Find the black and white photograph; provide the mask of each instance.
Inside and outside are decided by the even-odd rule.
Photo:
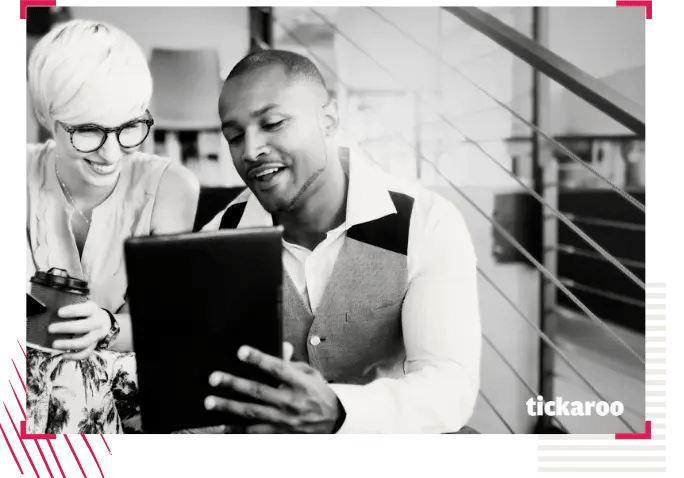
[[[646,352],[659,344],[647,343],[645,171],[646,21],[643,8],[526,6],[368,7],[156,7],[52,6],[26,9],[26,242],[25,432],[30,435],[205,434],[330,434],[615,435],[651,433],[646,385],[664,385],[664,377],[647,377]]]

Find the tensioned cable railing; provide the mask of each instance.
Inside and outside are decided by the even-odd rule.
[[[559,211],[548,204],[540,195],[507,169],[504,165],[485,150],[477,143],[471,140],[472,144],[522,187],[543,206],[548,208],[559,219],[589,244],[607,260],[643,289],[645,289],[644,283],[593,240],[570,221]],[[645,360],[628,345],[603,321],[590,310],[546,268],[542,265],[522,247],[521,253],[534,264],[536,268],[592,320],[604,329],[612,338],[620,343],[644,365]],[[310,9],[317,17],[390,76],[395,82],[404,83],[396,78],[394,74],[360,46],[326,17],[314,9]],[[470,139],[461,130],[440,113],[441,117],[467,140]],[[499,231],[509,235],[503,228],[499,227]]]
[[[641,137],[645,136],[644,108],[601,82],[541,45],[488,13],[476,7],[440,7],[458,18],[465,24],[484,35],[549,77]]]
[[[478,272],[504,299],[535,331],[544,342],[548,345],[563,359],[573,372],[575,372],[582,382],[602,401],[607,401],[602,393],[598,391],[559,347],[530,319],[526,315],[484,271],[478,266],[477,268]],[[515,239],[493,219],[488,216],[480,207],[457,186],[450,180],[429,160],[423,157],[424,162],[429,163],[440,177],[447,182],[447,184],[463,198],[505,236],[509,242],[529,259],[534,260],[520,243]],[[637,432],[621,415],[619,418],[632,432]],[[364,148],[360,148],[372,159],[374,159],[371,153]],[[626,348],[634,353],[631,348],[620,339],[620,341]],[[530,386],[523,381],[527,389]],[[508,366],[513,370],[512,365]],[[516,376],[520,377],[516,372]]]
[[[518,308],[505,294],[501,289],[497,286],[478,268],[478,272],[486,278],[495,288],[516,310],[537,332],[541,338],[559,354],[570,367],[580,378],[600,399],[605,400],[602,395],[579,371],[558,347],[530,320]],[[349,88],[339,77],[334,69],[315,55],[306,44],[299,39],[295,34],[285,27],[274,17],[273,22],[289,36],[306,49],[309,55],[332,73],[335,78],[343,87]],[[442,175],[440,171],[435,168],[440,175],[456,190],[467,200],[486,218],[496,227],[499,227],[504,236],[508,236],[507,239],[512,240],[512,244],[523,254],[531,258],[525,249],[492,219],[465,195],[449,179]],[[616,337],[620,343],[639,358],[637,354],[618,337]],[[622,422],[631,430],[635,430],[621,417]],[[399,134],[410,147],[414,147],[400,134]],[[431,161],[423,157],[423,161],[429,162],[434,167]],[[372,157],[372,155],[366,150],[366,154]]]
[[[459,133],[466,141],[474,146],[495,163],[501,170],[507,174],[529,193],[535,200],[548,209],[562,222],[625,275],[645,291],[645,283],[620,263],[609,253],[579,228],[562,213],[550,205],[536,192],[510,171],[499,161],[478,143],[470,138],[448,118],[441,113],[439,106],[436,107],[437,114],[447,124]],[[371,55],[347,34],[342,31],[324,15],[312,8],[311,10],[319,19],[353,46],[395,81],[406,86],[404,82],[397,79],[395,74]],[[492,96],[478,86],[481,91],[493,99],[503,108],[510,112],[519,120],[543,134],[534,126],[502,102]],[[582,310],[594,320],[595,316],[585,306],[576,302],[574,296],[569,298]],[[591,168],[594,173],[625,195],[626,193]],[[585,163],[573,153],[568,150],[566,151],[584,165]],[[431,103],[423,98],[422,102]],[[644,211],[643,206],[636,202]],[[564,291],[567,295],[570,291]],[[631,196],[626,195],[634,201]],[[424,45],[418,43],[420,47]]]
[[[564,355],[547,336],[526,317],[510,300],[500,288],[495,287],[496,290],[503,295],[503,296],[529,324],[534,327],[542,339],[555,349],[558,354],[567,362],[570,367],[585,383],[598,397],[604,399],[601,395],[590,382],[588,382],[571,362]],[[341,85],[347,87],[340,80],[335,70],[315,55],[308,47],[308,46],[289,30],[274,19],[274,21],[280,28],[284,30],[286,34],[292,38],[298,43],[304,47],[310,55],[329,70],[336,77],[337,81],[341,83]],[[519,376],[513,367],[512,370],[517,377],[521,379],[520,374]],[[526,252],[523,247],[518,244],[522,253]],[[533,390],[528,384],[524,384],[528,390]],[[486,278],[492,285],[496,285],[487,277]],[[481,211],[482,214],[489,219],[485,212]],[[631,351],[631,349],[623,343],[621,344]],[[423,158],[424,161],[430,162],[427,158]],[[629,424],[625,422],[628,427],[633,430]],[[412,146],[411,144],[407,142],[408,146]],[[511,364],[507,362],[510,368]],[[478,272],[482,274],[482,270]],[[455,185],[451,184],[453,188]],[[502,356],[500,353],[496,354]],[[406,141],[405,138],[401,138]],[[448,178],[446,178],[448,182]]]
[[[482,333],[482,337],[487,344],[504,363],[523,386],[527,389],[531,397],[536,397],[540,395],[521,375],[505,356],[486,334]],[[563,432],[567,434],[567,430],[562,423],[557,417],[553,417],[555,421]]]
[[[598,254],[587,251],[578,249],[576,247],[560,243],[553,248],[557,251],[565,252],[569,254],[588,258],[593,259],[599,259],[602,257]],[[623,264],[634,268],[645,269],[645,263],[628,259],[620,259]]]
[[[576,223],[581,223],[589,225],[629,230],[637,232],[645,232],[645,226],[621,221],[617,221],[579,216],[574,214],[566,213],[566,217]],[[623,263],[623,258],[619,260]]]
[[[555,146],[559,148],[571,158],[575,161],[579,163],[597,177],[609,185],[617,193],[642,212],[646,212],[644,205],[603,176],[590,165],[583,160],[564,145],[555,139],[547,134],[531,122],[524,118],[509,106],[497,98],[469,77],[460,69],[444,61],[440,54],[433,51],[417,39],[372,7],[366,7],[384,21],[404,36],[420,47],[427,53],[446,66],[465,80],[493,101],[500,107],[511,113],[514,117],[524,123]]]
[[[479,389],[478,394],[485,402],[494,413],[498,417],[501,422],[508,430],[511,434],[515,434],[514,430],[510,425],[503,417],[496,407],[495,407],[490,399]]]

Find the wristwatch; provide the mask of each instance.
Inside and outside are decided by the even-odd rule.
[[[100,349],[108,349],[111,344],[117,337],[120,331],[120,327],[114,316],[110,311],[106,309],[102,309],[109,315],[111,323],[110,329],[107,335],[98,343],[97,348]]]

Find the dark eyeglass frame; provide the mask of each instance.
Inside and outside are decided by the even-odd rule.
[[[146,140],[154,124],[154,120],[149,110],[146,110],[147,118],[141,118],[133,120],[113,128],[107,128],[94,124],[85,124],[73,126],[67,125],[59,121],[58,122],[62,127],[70,136],[70,141],[73,147],[78,151],[82,153],[90,153],[98,150],[104,145],[108,138],[110,133],[116,133],[117,141],[122,148],[130,149],[138,146]],[[94,129],[103,132],[103,136],[100,144],[95,148],[88,150],[82,150],[75,146],[73,140],[73,134],[85,128],[93,130]],[[148,128],[147,132],[140,142],[131,146],[125,146],[121,144],[120,135],[124,129],[140,123],[146,124]]]

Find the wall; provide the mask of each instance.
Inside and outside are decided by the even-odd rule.
[[[137,41],[149,57],[152,47],[160,47],[184,49],[205,48],[214,48],[218,51],[223,78],[233,66],[249,51],[249,20],[247,7],[129,7],[125,8],[111,7],[71,7],[74,18],[84,18],[109,22],[123,29]]]
[[[549,48],[559,55],[596,78],[601,80],[641,106],[645,104],[645,17],[642,8],[592,7],[557,7],[549,9]],[[552,83],[553,109],[559,113],[554,116],[553,133],[558,134],[631,134],[631,132],[564,89],[559,85]]]

